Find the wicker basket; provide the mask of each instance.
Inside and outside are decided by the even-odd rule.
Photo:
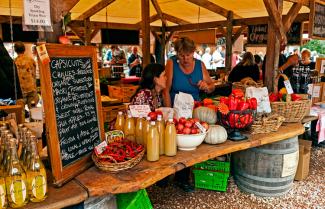
[[[134,95],[139,86],[132,85],[128,85],[114,86],[108,85],[108,87],[109,97],[118,99],[122,101],[123,102],[130,102],[131,97]]]
[[[255,120],[251,127],[251,134],[263,134],[272,132],[276,132],[285,120],[286,119],[282,116],[276,114],[272,114],[272,115],[265,117],[257,117],[257,120]]]
[[[263,85],[263,83],[261,82],[256,82],[252,79],[248,77],[245,77],[247,78],[243,78],[240,82],[233,82],[232,84],[232,88],[235,89],[240,89],[245,93],[247,87],[262,87]]]
[[[104,156],[98,157],[93,151],[92,158],[92,159],[97,167],[101,170],[105,171],[116,172],[128,169],[133,167],[139,163],[143,157],[145,152],[145,149],[133,158],[127,161],[118,163],[113,163],[103,160],[109,158],[113,160],[114,162],[114,159],[109,156]]]
[[[305,99],[298,101],[291,101],[291,97],[287,97],[287,101],[285,102],[273,102],[269,103],[271,104],[272,113],[274,113],[282,116],[286,118],[284,122],[301,122],[301,121],[304,117],[310,110],[311,105],[311,101],[307,99]],[[279,74],[276,79],[275,82],[275,92],[277,92],[277,88],[278,80],[281,76],[285,79],[283,80],[288,80],[288,77],[284,74]]]

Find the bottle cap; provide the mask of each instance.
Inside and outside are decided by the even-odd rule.
[[[147,121],[150,121],[151,119],[148,115],[146,118]]]
[[[119,110],[118,115],[123,115],[123,113],[124,112],[120,111]]]
[[[155,121],[151,121],[150,125],[155,125]]]
[[[169,122],[173,122],[173,118],[169,118],[168,121]]]
[[[158,121],[162,121],[162,115],[158,115],[157,118]]]

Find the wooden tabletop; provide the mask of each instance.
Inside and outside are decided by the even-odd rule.
[[[24,207],[22,208],[29,209],[54,209],[61,208],[77,204],[82,202],[86,200],[88,197],[87,191],[74,180],[72,180],[60,188],[56,188],[52,186],[49,186],[48,197],[42,202],[38,203],[34,203],[30,202]]]
[[[89,196],[98,196],[106,194],[113,194],[131,192],[148,187],[158,181],[171,174],[184,168],[209,159],[229,153],[283,140],[304,133],[304,127],[299,123],[284,123],[277,132],[266,134],[259,134],[250,136],[248,140],[236,142],[228,140],[224,143],[216,145],[201,144],[196,150],[190,151],[178,151],[176,156],[172,157],[161,156],[159,161],[155,162],[148,162],[145,158],[136,166],[130,169],[116,173],[102,171],[94,167],[92,167],[75,178],[83,187],[87,189]]]

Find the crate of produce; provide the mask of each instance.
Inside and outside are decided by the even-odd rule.
[[[213,190],[220,191],[226,191],[227,189],[228,180],[230,171],[230,162],[224,162],[212,160],[209,160],[202,163],[199,163],[194,166],[194,171],[193,169],[195,183],[195,187],[198,188]]]
[[[130,102],[131,98],[136,92],[139,86],[131,85],[124,85],[116,86],[108,85],[109,97],[118,99],[122,101],[123,102]]]
[[[145,189],[143,189],[136,192],[120,194],[117,195],[117,201],[118,209],[153,209],[153,207],[147,193]]]
[[[125,112],[127,108],[127,105],[123,104],[121,105],[116,105],[112,106],[102,107],[102,111],[104,123],[105,122],[111,123],[114,119],[115,120],[116,117],[119,111]]]

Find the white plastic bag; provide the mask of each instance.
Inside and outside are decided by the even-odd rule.
[[[257,112],[260,113],[269,113],[271,112],[271,108],[268,93],[268,89],[265,87],[260,88],[252,87],[248,87],[247,89],[246,87],[246,92],[245,96],[248,97],[255,97],[257,100]]]
[[[175,115],[177,119],[181,117],[190,118],[192,118],[192,114],[194,106],[194,100],[192,96],[192,95],[180,92],[179,93],[175,95],[174,105]]]

